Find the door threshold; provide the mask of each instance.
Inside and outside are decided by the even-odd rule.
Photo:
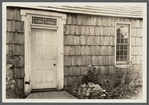
[[[31,93],[40,92],[46,92],[59,91],[55,88],[45,88],[41,89],[33,89],[32,88]]]

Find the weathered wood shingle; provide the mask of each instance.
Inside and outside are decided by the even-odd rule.
[[[112,75],[116,75],[117,71],[115,67],[115,35],[115,22],[130,22],[132,26],[131,28],[130,26],[131,34],[131,48],[132,64],[138,65],[137,64],[141,65],[142,53],[142,31],[141,22],[143,22],[139,19],[132,20],[132,18],[109,17],[99,16],[94,16],[82,14],[75,14],[76,18],[74,19],[73,20],[74,16],[69,16],[74,14],[69,14],[68,19],[68,24],[64,27],[68,27],[68,31],[66,28],[65,31],[66,31],[64,35],[64,49],[65,53],[64,60],[65,78],[66,76],[65,82],[66,86],[68,86],[77,83],[79,79],[79,83],[80,82],[83,75],[86,75],[88,70],[87,65],[93,65],[97,68],[96,72],[103,76],[108,75],[106,76]],[[76,20],[76,24],[72,21]]]

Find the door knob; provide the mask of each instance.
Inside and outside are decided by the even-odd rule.
[[[56,66],[56,64],[53,65]]]

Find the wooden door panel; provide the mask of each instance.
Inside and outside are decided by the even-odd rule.
[[[52,30],[36,29],[32,29],[32,66],[33,72],[32,70],[33,78],[33,89],[46,88],[56,88],[56,67],[54,65],[57,61],[56,54],[57,56],[56,47],[56,31]]]
[[[53,67],[54,61],[52,60],[44,60],[46,61],[42,61],[42,67],[45,69],[53,69],[51,70],[55,69]]]
[[[51,31],[50,35],[49,33],[46,33],[46,38],[45,36],[46,40],[45,38],[46,44],[47,45],[54,45],[55,40],[54,42],[54,36],[56,33],[56,31]]]
[[[46,77],[45,80],[46,78],[45,82],[48,83],[50,82],[53,83],[53,79],[55,75],[52,71],[54,70],[51,69],[47,69],[46,71],[45,69],[45,73],[44,76]]]
[[[53,46],[46,46],[45,50],[46,49],[45,59],[48,60],[53,60],[54,56],[54,53],[53,48],[54,50]]]
[[[35,76],[35,83],[42,83],[42,69],[36,69],[34,70],[35,72],[34,71]]]
[[[41,60],[42,58],[42,54],[41,56],[42,52],[42,46],[38,45],[35,45],[34,48],[34,60]]]
[[[43,65],[42,60],[35,60],[33,64],[34,70],[37,69],[42,69],[43,67]]]
[[[37,45],[42,45],[43,41],[43,39],[42,30],[36,30],[36,32],[34,32],[39,34],[34,34],[34,44]]]

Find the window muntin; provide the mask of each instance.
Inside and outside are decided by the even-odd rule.
[[[129,48],[130,38],[130,25],[128,24],[116,24],[116,63],[128,63],[129,59],[129,52],[130,46]]]
[[[57,19],[52,18],[38,17],[34,17],[33,15],[32,20],[33,25],[34,24],[38,24],[51,25],[55,25],[56,27],[57,23]]]

